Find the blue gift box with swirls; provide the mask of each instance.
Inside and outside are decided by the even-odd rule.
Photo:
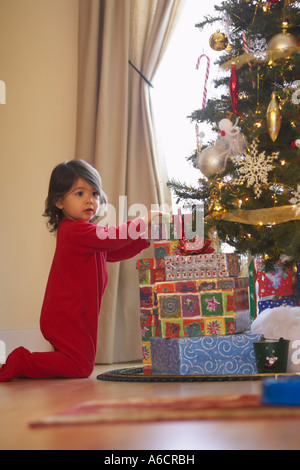
[[[155,337],[151,338],[152,370],[152,374],[177,375],[243,375],[258,374],[254,350],[253,343],[260,341],[262,335],[244,333],[244,334],[217,336],[210,336],[191,338],[163,338]]]

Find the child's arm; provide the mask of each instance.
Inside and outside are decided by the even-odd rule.
[[[113,226],[108,228],[104,226],[92,224],[82,220],[76,221],[73,228],[73,241],[77,246],[85,251],[96,252],[106,251],[108,255],[108,259],[113,257],[115,261],[119,254],[120,259],[125,259],[134,256],[149,246],[148,238],[150,233],[149,227],[153,218],[158,213],[151,213],[143,219],[136,219],[123,224],[118,227]],[[128,254],[120,253],[121,250],[128,251]]]
[[[132,258],[138,254],[142,251],[150,246],[150,242],[147,240],[143,238],[138,238],[125,246],[119,249],[107,251],[107,261],[110,262],[116,262],[126,260]]]
[[[72,227],[71,239],[77,250],[87,252],[107,252],[107,254],[128,249],[133,242],[136,242],[136,245],[141,244],[141,246],[138,252],[141,251],[149,245],[144,234],[146,230],[145,220],[141,219],[137,219],[120,225],[119,227],[112,226],[108,228],[104,226],[92,224],[83,220],[77,220]]]

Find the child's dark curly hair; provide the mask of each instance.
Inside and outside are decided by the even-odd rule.
[[[69,161],[60,164],[55,167],[51,175],[49,186],[48,194],[45,205],[45,209],[43,216],[48,217],[47,226],[50,232],[56,232],[60,222],[64,216],[62,210],[56,207],[57,201],[70,191],[71,188],[78,178],[82,178],[98,191],[100,196],[100,204],[107,204],[107,199],[106,195],[102,189],[102,185],[101,178],[97,170],[92,166],[83,160],[77,159]]]

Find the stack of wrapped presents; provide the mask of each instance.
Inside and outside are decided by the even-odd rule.
[[[143,360],[143,374],[187,375],[212,374],[220,375],[227,374],[251,374],[257,373],[253,342],[260,340],[261,336],[248,333],[251,327],[249,304],[249,277],[239,277],[239,260],[237,254],[213,252],[205,246],[195,251],[187,249],[189,242],[175,237],[172,227],[174,223],[174,215],[171,222],[171,230],[167,231],[169,239],[154,241],[154,258],[137,260],[137,266],[139,277],[140,301],[140,321],[142,336]]]

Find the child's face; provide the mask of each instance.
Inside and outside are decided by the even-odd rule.
[[[64,216],[72,220],[83,220],[90,221],[97,213],[100,203],[100,197],[99,193],[96,189],[83,179],[79,178],[80,179],[76,180],[69,192],[62,197],[56,204],[57,207],[62,210]]]

